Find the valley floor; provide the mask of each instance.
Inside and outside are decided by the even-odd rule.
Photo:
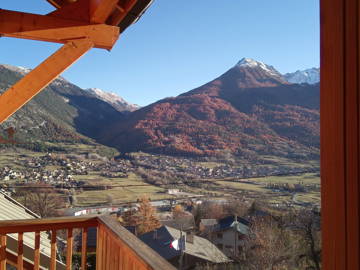
[[[52,188],[54,193],[63,201],[62,208],[96,207],[122,204],[136,201],[140,198],[145,196],[154,201],[173,200],[219,200],[229,198],[235,198],[250,202],[255,200],[260,201],[279,209],[299,206],[320,207],[320,188],[319,161],[315,160],[305,161],[299,161],[269,156],[263,156],[255,161],[239,160],[232,158],[228,160],[198,159],[179,158],[141,153],[134,153],[122,158],[116,159],[105,157],[104,153],[112,153],[102,146],[97,145],[61,144],[61,148],[68,151],[51,153],[35,152],[19,148],[6,148],[0,149],[0,188],[14,195],[33,185],[45,185]]]

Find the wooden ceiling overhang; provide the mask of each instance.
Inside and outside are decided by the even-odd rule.
[[[0,96],[0,124],[2,123],[29,101],[56,78],[73,63],[92,48],[98,48],[110,50],[114,45],[122,32],[132,24],[138,20],[145,11],[151,4],[153,0],[46,0],[57,9],[47,15],[41,15],[0,9],[0,36],[51,42],[64,44],[60,49],[48,58]]]

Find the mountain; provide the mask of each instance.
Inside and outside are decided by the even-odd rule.
[[[101,130],[104,129],[114,121],[121,119],[124,115],[126,108],[132,109],[136,108],[116,95],[113,100],[109,100],[113,96],[102,91],[97,93],[82,89],[61,77],[59,77],[38,95],[6,121],[2,126],[2,130],[10,126],[14,127],[17,131],[16,136],[22,140],[59,141],[88,142],[92,139],[97,139]],[[27,73],[30,69],[5,65],[0,65],[0,93],[4,91],[11,86]],[[120,103],[124,104],[120,111]]]
[[[121,152],[143,151],[173,155],[206,156],[231,154],[250,158],[262,154],[268,154],[287,157],[307,157],[318,155],[319,147],[319,84],[312,85],[304,84],[291,84],[273,67],[245,57],[233,67],[218,78],[200,87],[173,98],[167,98],[133,112],[109,126],[106,132],[102,132],[100,140],[104,143],[117,147]]]
[[[313,68],[304,70],[301,71],[299,70],[293,73],[287,73],[283,75],[286,80],[291,83],[295,83],[300,84],[302,83],[315,84],[320,82],[320,69],[318,68]]]
[[[135,104],[132,104],[128,102],[121,97],[114,93],[110,93],[102,90],[98,88],[90,88],[85,90],[91,93],[97,98],[106,102],[111,105],[117,110],[121,112],[131,112],[136,110],[140,108],[141,107]]]

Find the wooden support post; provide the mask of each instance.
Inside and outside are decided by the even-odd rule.
[[[66,264],[66,268],[67,270],[71,270],[72,268],[72,264],[73,246],[73,229],[71,228],[69,228],[67,234],[67,247]]]
[[[4,235],[0,235],[0,270],[6,270],[6,251],[7,237],[5,233]]]
[[[23,106],[55,79],[64,71],[83,55],[93,47],[93,42],[88,39],[81,39],[77,40],[74,40],[66,44],[37,67],[28,74],[12,87],[5,92],[0,97],[0,124],[2,123],[14,113]]]
[[[87,268],[87,242],[88,228],[83,228],[82,233],[82,249],[81,266],[81,270],[86,270]]]
[[[19,270],[23,270],[23,248],[24,250],[23,243],[23,233],[21,232],[22,233],[18,233],[18,238],[17,259],[17,269]]]
[[[39,270],[40,268],[40,232],[38,231],[36,232],[35,233],[35,238],[34,255],[34,270]]]
[[[57,251],[56,245],[57,235],[56,230],[52,230],[51,233],[51,253],[50,270],[55,270],[56,268],[56,256],[57,254],[56,249]]]

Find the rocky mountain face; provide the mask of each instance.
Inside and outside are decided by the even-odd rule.
[[[114,121],[122,118],[127,106],[132,109],[134,108],[124,100],[123,102],[124,106],[120,109],[112,103],[89,91],[80,88],[61,77],[59,77],[43,91],[10,118],[2,125],[2,129],[12,126],[17,130],[16,136],[24,140],[65,141],[89,141],[89,138],[97,139],[101,130],[104,129]],[[29,69],[4,65],[0,65],[0,93],[4,91],[16,82],[29,71]],[[118,97],[113,100],[119,103],[121,98]]]
[[[273,67],[251,59],[244,58],[232,68],[216,79],[198,88],[173,98],[166,98],[136,111],[109,125],[106,130],[102,132],[100,140],[104,143],[117,147],[121,152],[143,151],[173,155],[204,156],[224,155],[229,154],[246,157],[252,157],[260,154],[306,158],[318,155],[319,147],[319,84],[291,84]]]
[[[301,71],[299,70],[293,73],[287,73],[283,75],[286,80],[291,83],[295,83],[300,84],[302,83],[315,84],[320,82],[320,69],[318,68],[313,68],[304,70]]]

